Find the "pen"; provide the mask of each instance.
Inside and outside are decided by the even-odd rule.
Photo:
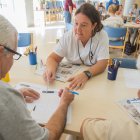
[[[36,108],[36,104],[33,109],[34,112]]]
[[[22,86],[26,87],[30,87],[30,85],[24,84],[19,84]]]
[[[68,91],[71,92],[73,94],[79,95],[79,93],[71,90]]]
[[[44,65],[43,62],[42,58],[41,61],[42,67]]]
[[[35,54],[37,51],[37,45],[35,48]]]
[[[42,91],[42,93],[54,93],[54,91],[49,90],[46,90]]]
[[[49,89],[49,81],[47,77],[47,92]]]

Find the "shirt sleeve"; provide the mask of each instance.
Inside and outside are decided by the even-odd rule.
[[[134,139],[135,140],[139,140],[140,134],[140,126],[138,125],[134,122],[130,120],[126,120],[114,119],[109,120],[100,118],[95,118],[91,119],[86,119],[84,122],[82,131],[84,139],[85,140],[118,140],[130,140]]]
[[[32,118],[29,111],[27,110],[26,105],[20,93],[19,93],[15,90],[11,88],[6,90],[3,97],[5,100],[0,105],[0,110],[1,114],[0,116],[1,126],[0,131],[2,136],[3,134],[4,139],[9,140],[47,140],[49,135],[49,133],[48,129],[42,127],[34,120]],[[3,106],[1,105],[4,104]]]
[[[97,61],[105,59],[109,59],[109,41],[107,33],[104,31],[103,31],[100,36],[99,39],[100,37],[99,43],[98,47],[99,46],[97,57]]]
[[[66,40],[65,33],[64,35],[59,41],[55,47],[54,50],[55,53],[61,57],[66,57],[67,47],[68,47],[67,43],[68,43]]]
[[[108,136],[109,130],[110,122],[103,119],[94,118],[92,119],[87,119],[84,121],[82,133],[83,133],[84,140],[94,140],[92,139],[97,140],[108,140]]]

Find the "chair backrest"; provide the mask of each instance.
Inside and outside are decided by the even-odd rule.
[[[62,1],[56,1],[56,8],[62,8],[63,6],[63,5]]]
[[[115,59],[119,61],[120,61],[120,67],[125,68],[133,69],[137,69],[136,64],[136,59],[132,58],[112,58]]]
[[[105,25],[104,29],[107,33],[110,39],[111,38],[118,38],[125,37],[126,36],[127,28],[119,28],[106,26]]]
[[[18,47],[24,47],[28,46],[32,44],[32,33],[19,33],[18,36]]]

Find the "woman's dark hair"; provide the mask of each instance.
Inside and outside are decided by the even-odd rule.
[[[136,4],[134,4],[136,9],[138,8],[138,4],[134,3]]]
[[[75,16],[80,13],[84,14],[85,15],[89,18],[92,23],[92,24],[97,23],[97,24],[94,30],[93,35],[97,34],[95,33],[100,31],[101,31],[101,30],[103,27],[103,25],[102,25],[99,12],[96,10],[94,6],[88,3],[85,3],[81,5],[77,10],[75,14]]]

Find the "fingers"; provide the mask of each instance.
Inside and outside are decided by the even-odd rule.
[[[55,79],[55,74],[51,72],[46,71],[43,75],[43,80],[44,78],[45,82],[49,81],[51,84]]]
[[[74,99],[74,95],[71,93],[70,93],[68,88],[65,88],[63,91],[62,95],[61,96],[60,105],[61,103],[64,104],[69,105],[73,100]]]
[[[68,82],[72,82],[70,81],[74,80],[74,77],[72,77],[68,79]]]
[[[58,95],[60,98],[63,92],[63,89],[61,89],[58,91]]]
[[[30,103],[34,101],[35,100],[39,99],[40,98],[40,94],[36,91],[32,89],[28,88],[23,88],[19,90],[25,99],[25,101]]]
[[[28,89],[24,89],[24,94],[23,92],[24,97],[28,96],[33,98],[34,99],[38,99],[40,96],[40,94],[34,90],[29,88]]]
[[[24,98],[27,103],[32,103],[34,101],[33,98],[31,98],[27,96]]]
[[[84,87],[85,83],[85,81],[74,80],[70,83],[69,88],[73,90],[74,88],[75,90],[82,89]]]
[[[76,75],[76,76],[69,79],[69,82],[71,82],[69,86],[70,89],[76,89],[74,90],[82,89],[87,81],[89,79],[84,75],[86,74],[82,73],[78,75]]]

